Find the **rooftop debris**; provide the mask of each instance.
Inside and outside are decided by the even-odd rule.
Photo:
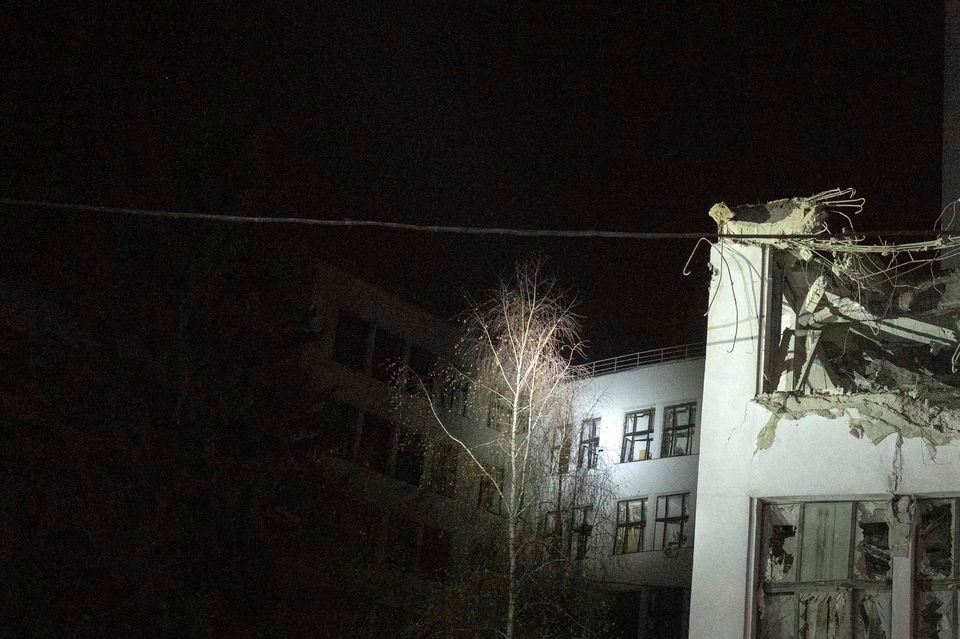
[[[764,389],[755,402],[771,410],[771,418],[758,435],[758,451],[771,446],[777,425],[781,419],[796,420],[808,415],[848,419],[851,434],[877,444],[895,433],[901,439],[920,437],[933,454],[937,446],[960,439],[960,271],[938,271],[937,262],[960,252],[960,237],[942,237],[925,243],[869,245],[852,236],[854,216],[862,210],[864,202],[852,189],[833,189],[808,197],[797,197],[732,208],[720,202],[709,210],[721,234],[758,235],[757,239],[738,237],[736,242],[773,246],[769,284],[771,296],[767,317],[767,358],[764,369]],[[830,225],[839,219],[844,234],[832,235]],[[818,237],[789,237],[798,234]]]

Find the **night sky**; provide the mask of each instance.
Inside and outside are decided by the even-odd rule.
[[[197,6],[128,10],[3,7],[0,195],[4,197],[154,209],[526,228],[707,232],[715,229],[705,212],[717,201],[739,204],[851,186],[868,200],[857,226],[862,229],[930,228],[939,211],[943,16],[938,3],[769,3],[762,15],[740,5],[625,3],[560,9],[552,3],[507,8],[484,3],[438,3],[387,9],[366,4],[277,3],[258,11]],[[247,225],[283,261],[291,237],[316,256],[350,262],[372,280],[406,291],[445,317],[460,309],[463,291],[490,286],[519,259],[540,254],[565,286],[577,291],[593,358],[703,339],[707,274],[702,251],[689,278],[681,275],[692,241],[542,240],[430,235],[365,229],[339,230],[293,227],[265,232]],[[162,289],[176,274],[157,265],[190,261],[189,248],[208,223],[132,219],[7,207],[0,210],[1,279],[61,304],[74,297],[88,298],[92,309],[119,276],[110,254],[148,254],[150,259],[121,261],[126,279]]]

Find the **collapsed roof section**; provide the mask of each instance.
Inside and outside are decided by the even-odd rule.
[[[772,245],[770,269],[770,305],[767,316],[763,393],[756,400],[774,413],[771,422],[758,439],[758,449],[772,444],[773,430],[780,418],[797,419],[811,413],[830,417],[849,416],[853,435],[865,435],[876,443],[896,432],[900,437],[923,437],[931,447],[960,437],[960,271],[940,272],[934,263],[955,243],[952,237],[914,244],[869,246],[847,235],[831,235],[828,223],[842,218],[846,231],[853,230],[849,213],[858,213],[864,202],[850,189],[837,189],[806,198],[792,198],[732,209],[719,203],[709,211],[723,235],[737,235],[736,242]]]

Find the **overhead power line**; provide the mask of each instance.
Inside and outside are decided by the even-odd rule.
[[[824,234],[723,234],[715,232],[657,232],[589,230],[530,229],[412,224],[377,220],[321,219],[294,217],[251,216],[142,209],[44,201],[0,198],[0,205],[12,207],[30,207],[181,220],[195,220],[225,223],[293,225],[347,228],[363,227],[392,229],[410,232],[508,236],[536,238],[597,238],[646,240],[715,238],[752,240],[765,239],[825,239]],[[833,238],[882,237],[945,237],[960,240],[960,231],[923,229],[917,230],[868,231],[831,233],[828,237]]]

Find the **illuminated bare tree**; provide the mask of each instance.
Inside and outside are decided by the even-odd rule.
[[[582,352],[577,315],[554,281],[543,277],[538,263],[526,263],[517,267],[513,281],[503,283],[483,301],[472,301],[464,320],[464,335],[443,374],[443,389],[437,399],[422,387],[433,418],[444,437],[456,443],[481,480],[480,505],[490,510],[493,506],[503,520],[503,554],[506,597],[501,628],[496,634],[513,639],[519,614],[531,606],[531,598],[520,599],[522,589],[535,590],[534,579],[565,558],[581,559],[598,510],[575,512],[576,500],[587,493],[586,472],[599,473],[591,464],[571,464],[571,448],[574,435],[571,395],[578,369],[574,361]],[[472,416],[481,417],[487,436],[483,442],[463,432],[450,416],[450,406],[458,401],[465,402]],[[543,531],[550,514],[554,513],[552,530]],[[565,529],[562,521],[571,520]]]

